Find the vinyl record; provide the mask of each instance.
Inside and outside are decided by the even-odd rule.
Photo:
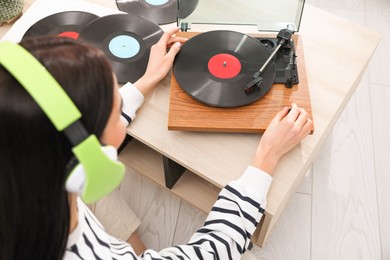
[[[116,0],[116,4],[119,10],[131,14],[140,16],[144,18],[157,24],[166,24],[176,22],[177,18],[177,0]]]
[[[211,106],[220,107],[236,107],[249,104],[261,98],[272,86],[275,76],[275,63],[271,62],[262,73],[263,81],[258,89],[257,87],[253,92],[249,94],[245,92],[245,87],[252,79],[253,74],[260,69],[270,55],[270,51],[256,39],[247,35],[238,32],[230,31],[211,31],[199,34],[187,41],[182,47],[174,62],[173,70],[177,81],[183,90],[198,101]]]
[[[103,50],[112,65],[113,69],[116,74],[118,82],[123,83],[130,82],[134,82],[142,76],[146,70],[151,46],[158,42],[164,32],[158,25],[138,16],[127,14],[114,14],[102,17],[92,22],[81,31],[79,39],[87,42]]]
[[[85,12],[77,11],[65,11],[67,12],[56,13],[46,17],[40,20],[31,26],[26,32],[22,38],[32,36],[55,35],[77,39],[82,28],[91,22],[99,17],[93,14]]]

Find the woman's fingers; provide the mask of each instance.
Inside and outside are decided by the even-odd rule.
[[[287,117],[286,116],[289,112],[290,108],[289,107],[285,107],[280,111],[279,111],[273,119],[274,122],[274,120],[278,122],[280,122],[283,118]]]
[[[160,45],[166,46],[173,35],[179,31],[179,28],[172,28],[170,29],[165,32],[164,33],[157,44],[162,44]]]
[[[290,110],[286,116],[287,120],[292,121],[290,122],[295,122],[298,117],[300,112],[300,108],[294,103],[292,103]]]
[[[166,56],[169,60],[170,66],[172,66],[173,61],[176,55],[180,50],[181,44],[180,42],[175,42],[171,47],[167,54],[166,55]]]
[[[309,115],[308,114],[304,109],[300,108],[299,114],[295,122],[295,123],[299,128],[303,128],[303,127],[307,122],[309,118]]]

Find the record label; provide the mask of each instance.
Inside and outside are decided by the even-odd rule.
[[[141,47],[139,43],[134,37],[127,35],[119,35],[117,36],[112,38],[109,42],[108,48],[111,53],[115,56],[122,59],[126,59],[131,58],[135,56],[139,53]]]
[[[230,54],[224,53],[220,53],[222,54],[217,54],[210,59],[208,63],[208,68],[211,74],[216,77],[219,78],[224,79],[228,79],[233,78],[238,75],[241,70],[241,64],[239,60],[234,56]]]
[[[60,33],[57,35],[60,37],[64,37],[74,39],[78,39],[79,35],[79,33],[74,31],[68,31]]]
[[[168,0],[146,0],[144,1],[150,5],[154,6],[158,6],[163,5],[169,2]]]
[[[173,72],[180,87],[195,100],[208,105],[218,107],[234,107],[243,106],[256,101],[266,94],[272,86],[275,78],[276,70],[275,62],[271,61],[264,71],[262,75],[263,80],[260,87],[248,94],[245,90],[246,85],[252,81],[253,74],[259,70],[271,54],[269,50],[258,40],[245,34],[233,31],[220,30],[201,33],[188,40],[181,48],[174,61]]]

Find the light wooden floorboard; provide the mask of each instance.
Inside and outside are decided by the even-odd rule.
[[[390,85],[386,86],[382,85],[373,85],[371,90],[373,125],[375,156],[376,176],[377,180],[378,202],[380,222],[380,227],[382,247],[382,259],[390,259],[390,179],[390,138],[389,134],[390,130],[390,106],[389,102],[390,98]]]
[[[353,22],[365,26],[365,0],[350,0],[346,1],[324,0],[307,0],[307,3],[317,7],[332,14],[341,18],[347,19]]]
[[[265,244],[263,248],[255,246],[252,250],[252,253],[259,259],[288,260],[303,260],[310,259],[311,235],[311,195],[301,194],[296,193],[293,196],[288,206],[284,210],[274,229]]]
[[[372,59],[372,61],[369,67],[370,78],[370,82],[375,84],[388,85],[390,84],[390,71],[389,69],[390,59],[390,1],[389,0],[366,0],[366,24],[369,28],[378,32],[382,35],[382,40],[379,44],[377,50]]]
[[[306,2],[305,3],[318,7],[322,9],[327,9],[331,11],[338,10],[348,10],[354,12],[359,11],[357,12],[364,11],[365,7],[365,0],[345,0],[341,1],[331,0],[306,0]]]
[[[188,203],[184,201],[182,201],[176,228],[175,231],[174,244],[177,245],[187,243],[190,238],[198,229],[202,227],[207,217],[207,215],[199,210]]]
[[[180,207],[180,199],[165,189],[130,168],[127,168],[125,178],[119,190],[130,207],[141,221],[141,224],[137,231],[147,247],[152,249],[159,250],[170,246],[173,244],[174,234]]]
[[[379,226],[381,234],[382,259],[386,260],[390,258],[390,189],[389,191],[390,183],[390,151],[389,147],[390,141],[389,133],[390,127],[390,107],[389,103],[390,97],[390,75],[389,71],[390,57],[390,2],[387,0],[374,0],[372,1],[366,0],[366,25],[370,28],[376,30],[382,34],[382,40],[379,45],[377,50],[369,67],[369,71],[371,87],[371,98],[373,125],[375,165],[377,184],[378,205],[379,215]]]
[[[313,164],[313,182],[312,259],[356,259],[373,260],[381,258],[381,251],[378,216],[375,173],[373,150],[373,140],[371,122],[369,82],[367,77],[365,77],[341,115],[333,130]]]
[[[313,181],[312,172],[312,168],[310,168],[307,172],[303,179],[301,183],[298,187],[296,191],[296,193],[307,194],[312,194],[312,179]]]

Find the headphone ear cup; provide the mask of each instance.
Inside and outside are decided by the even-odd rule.
[[[112,146],[108,145],[104,146],[101,147],[101,148],[104,153],[107,157],[113,161],[117,162],[118,161],[118,157],[117,153],[118,155],[117,149]]]
[[[69,174],[65,185],[67,191],[70,192],[75,193],[81,196],[83,194],[85,182],[85,175],[84,168],[81,163],[77,163],[72,169]],[[77,160],[74,161],[77,162]]]
[[[72,167],[65,184],[66,190],[69,192],[76,193],[83,198],[84,195],[89,193],[87,189],[88,185],[85,184],[89,181],[90,183],[93,181],[87,179],[88,174],[86,174],[85,169],[81,163],[78,163],[78,160],[76,158],[72,158],[75,159],[71,161],[70,164],[76,164]],[[101,150],[107,159],[108,158],[114,165],[118,164],[124,167],[118,160],[117,151],[114,147],[110,146],[102,146]],[[97,196],[100,198],[106,195],[113,190],[121,183],[115,182],[111,184],[105,183],[112,186],[110,187],[106,187],[106,193]],[[100,172],[100,174],[105,174],[106,178],[115,177],[114,174],[118,174],[114,166],[112,168],[113,172],[108,171],[106,172]],[[88,176],[94,176],[97,175],[93,173]],[[124,174],[124,171],[122,169],[121,174]],[[99,176],[96,177],[99,178]]]

